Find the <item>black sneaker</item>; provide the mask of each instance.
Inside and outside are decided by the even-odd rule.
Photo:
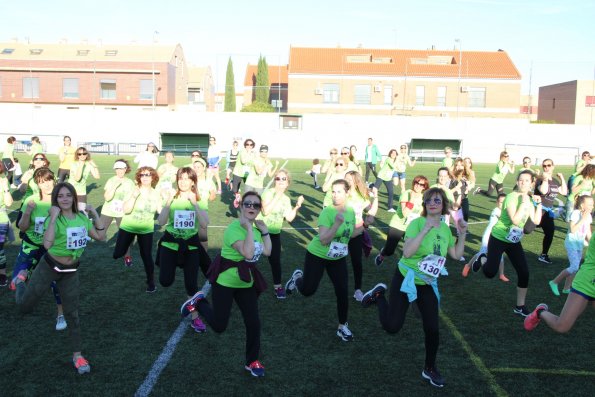
[[[298,279],[303,277],[303,272],[299,269],[295,269],[290,279],[286,282],[285,286],[285,290],[286,294],[291,294],[295,289],[297,292],[297,287],[296,282]]]
[[[366,292],[363,296],[361,303],[364,308],[368,307],[376,302],[379,297],[384,295],[388,287],[383,283],[378,283],[374,288]]]
[[[425,379],[429,380],[430,384],[436,387],[442,388],[445,384],[444,380],[435,366],[430,368],[425,368],[422,372],[422,377]]]
[[[542,254],[538,257],[538,261],[548,264],[552,264],[554,262],[552,262],[547,254]]]
[[[513,309],[513,313],[518,314],[523,317],[527,317],[527,316],[532,313],[527,309],[525,305],[521,306],[517,306]]]
[[[156,284],[150,283],[152,284],[148,284],[146,290],[147,293],[154,293],[158,290],[157,289],[155,285]]]
[[[7,283],[7,278],[6,274],[0,274],[0,287],[4,287],[7,286],[8,282]]]
[[[487,257],[486,254],[481,253],[478,257],[473,263],[472,266],[472,271],[476,273],[477,272],[478,272],[485,263],[487,261]]]

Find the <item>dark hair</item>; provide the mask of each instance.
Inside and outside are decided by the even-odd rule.
[[[197,175],[193,168],[189,167],[183,167],[179,168],[176,174],[176,182],[181,178],[183,174],[187,174],[188,178],[190,179],[194,182],[194,186],[191,187],[191,191],[196,194],[196,200],[199,201],[200,199],[200,195],[197,189]],[[179,197],[180,192],[179,185],[178,186],[177,191],[175,195],[175,197]]]
[[[159,177],[157,172],[154,168],[146,166],[144,166],[139,168],[136,172],[135,176],[135,180],[138,186],[142,185],[141,184],[141,176],[139,175],[145,171],[149,171],[151,174],[152,179],[151,186],[154,188],[157,184],[159,180]]]
[[[38,136],[33,136],[31,139],[32,142],[38,142],[39,144],[40,140]]]
[[[16,163],[19,163],[18,157],[17,159],[16,157],[12,160]]]
[[[287,179],[287,183],[288,187],[291,183],[291,179],[292,180],[290,172],[286,169],[284,168],[282,168],[276,171],[275,176],[276,177],[281,173],[285,174],[285,175]]]
[[[425,176],[421,175],[418,175],[413,178],[411,188],[413,189],[416,183],[423,181],[425,184],[424,193],[429,187],[429,181]]]
[[[396,156],[398,154],[396,149],[390,149],[388,153],[388,157],[390,158],[391,154],[392,153],[394,152]]]
[[[440,167],[437,172],[437,176],[439,176],[441,171],[446,171],[450,179],[453,179],[453,176],[449,168],[447,167]]]
[[[72,141],[71,137],[66,135],[63,137],[63,142],[65,139],[69,139],[68,140]]]
[[[583,169],[580,174],[582,177],[586,179],[586,178],[595,179],[595,165],[591,164],[587,164]]]
[[[50,162],[47,158],[47,156],[43,153],[36,153],[35,155],[34,153],[33,159],[38,156],[42,156],[44,158],[45,166],[43,167],[48,167],[50,166]]]
[[[4,174],[6,172],[6,168],[5,168],[3,163],[0,160],[0,174]]]
[[[251,139],[249,138],[245,140],[243,144],[244,146],[245,148],[247,144],[247,143],[251,143],[253,148],[255,148],[255,142]]]
[[[150,152],[154,153],[158,153],[159,151],[159,150],[156,145],[152,142],[149,142],[147,145],[145,152],[146,151],[149,149],[149,145],[153,145],[153,150]]]
[[[13,136],[11,136],[7,138],[7,143],[11,144],[15,142],[16,140],[17,139]]]
[[[261,195],[254,191],[248,191],[244,193],[241,198],[241,203],[243,203],[248,196],[254,196],[258,198],[261,204],[262,204],[262,200]]]
[[[344,179],[336,179],[332,184],[332,186],[339,185],[343,185],[344,187],[345,192],[347,192],[349,191],[351,187],[349,183]]]
[[[544,159],[542,162],[542,167],[544,163],[549,161],[550,162],[551,162],[553,168],[554,165],[555,167],[555,165],[552,159],[548,158]]]
[[[590,152],[588,151],[584,151],[583,153],[582,151],[581,157],[583,157],[587,155],[591,156],[590,155]]]
[[[517,179],[517,183],[518,182],[521,176],[525,174],[530,175],[532,183],[533,182],[535,181],[535,175],[533,171],[529,170],[522,170],[518,175],[516,181]]]
[[[312,161],[313,164],[315,165],[320,163],[320,160],[318,158],[314,158]]]
[[[42,167],[34,171],[32,178],[33,179],[35,183],[39,185],[40,183],[50,181],[54,181],[55,183],[55,174],[49,168],[45,167]],[[42,192],[40,189],[39,193],[39,197],[41,200],[42,196]]]
[[[442,201],[442,208],[441,215],[445,215],[449,213],[450,206],[450,202],[447,197],[445,191],[441,188],[437,187],[433,187],[425,191],[422,200],[422,204],[423,210],[422,208],[421,216],[425,217],[427,216],[426,205],[426,200],[430,198],[435,195],[439,195]]]
[[[581,204],[583,204],[586,199],[589,198],[593,198],[590,194],[588,195],[577,195],[575,198],[574,209],[579,209]]]
[[[58,197],[59,191],[63,188],[65,188],[71,193],[73,201],[72,204],[72,210],[75,214],[79,212],[78,207],[78,199],[76,191],[74,187],[70,183],[66,182],[57,183],[52,192],[51,199],[51,205],[54,206],[59,207],[58,201]]]

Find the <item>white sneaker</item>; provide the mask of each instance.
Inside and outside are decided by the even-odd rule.
[[[303,272],[299,269],[295,269],[290,279],[286,282],[285,286],[286,294],[291,294],[294,290],[298,290],[297,289],[296,281],[300,278],[303,277]]]
[[[394,213],[397,211],[393,208],[391,208],[386,211],[390,213]]]
[[[56,331],[61,331],[67,328],[67,324],[64,316],[63,315],[59,315],[56,320],[56,328],[55,326]]]
[[[353,296],[356,301],[361,302],[363,298],[363,292],[359,289],[355,290],[355,291]]]
[[[339,326],[336,333],[338,337],[340,337],[343,341],[347,342],[352,340],[353,339],[353,335],[351,331],[350,331],[348,327],[348,323],[347,323],[339,325]]]
[[[206,280],[201,289],[201,292],[202,290],[204,296],[206,297],[209,293],[211,289],[211,283],[208,281],[210,280]]]

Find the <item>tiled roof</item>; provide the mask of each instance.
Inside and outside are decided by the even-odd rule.
[[[279,66],[275,65],[268,65],[269,82],[271,85],[282,84],[288,84],[288,65],[283,65]],[[246,68],[245,80],[244,81],[244,86],[254,86],[255,84],[257,72],[257,65],[248,64]]]
[[[460,54],[458,50],[403,50],[352,48],[314,48],[292,47],[290,51],[289,66],[289,74],[323,74],[346,75],[397,76],[443,77],[459,77],[459,69],[463,78],[481,78],[520,79],[521,75],[505,51],[484,52],[480,51],[462,51],[462,65],[460,61]]]
[[[63,61],[95,61],[130,62],[169,62],[172,58],[177,45],[120,45],[104,44],[100,45],[84,43],[76,44],[65,43],[53,44],[9,42],[2,42],[0,45],[0,60],[20,60]]]

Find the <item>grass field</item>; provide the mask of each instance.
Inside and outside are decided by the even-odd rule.
[[[0,289],[0,333],[3,342],[0,351],[1,396],[140,395],[166,396],[175,395],[337,395],[559,396],[592,396],[595,389],[595,345],[593,338],[595,315],[589,307],[569,334],[558,335],[542,324],[532,334],[524,331],[521,318],[511,312],[515,304],[516,274],[507,261],[506,272],[512,282],[506,283],[477,274],[465,279],[460,276],[462,263],[451,261],[447,264],[450,276],[440,279],[442,299],[440,347],[436,363],[447,383],[443,389],[435,389],[420,377],[424,359],[422,322],[410,312],[401,333],[389,335],[381,329],[375,308],[363,309],[350,297],[349,325],[354,334],[353,343],[343,343],[334,335],[337,322],[334,294],[330,281],[325,275],[315,296],[308,298],[293,295],[283,302],[274,298],[269,263],[261,258],[260,268],[271,285],[259,299],[262,328],[261,360],[267,370],[264,379],[252,378],[244,369],[244,325],[235,305],[227,332],[219,335],[210,330],[199,335],[180,322],[179,307],[186,297],[180,272],[170,289],[159,286],[157,294],[145,294],[144,274],[137,247],[133,247],[134,266],[126,269],[121,261],[112,260],[115,225],[111,225],[107,242],[92,242],[85,252],[80,269],[83,352],[93,368],[90,374],[79,376],[71,365],[67,332],[55,332],[55,304],[50,290],[32,315],[19,315],[14,303],[14,294],[6,288]],[[311,187],[311,178],[303,173],[310,166],[308,161],[291,160],[286,167],[293,173],[292,200],[302,193],[307,199],[292,227],[283,231],[283,279],[288,278],[295,267],[302,267],[306,244],[312,236],[323,195]],[[553,297],[547,284],[567,263],[563,242],[567,226],[559,221],[550,255],[555,264],[546,265],[535,260],[541,249],[542,234],[539,229],[523,240],[531,270],[527,304],[529,308],[546,301],[554,313],[559,313],[566,297]],[[386,212],[386,193],[381,187],[380,212],[373,232],[374,250],[364,263],[364,290],[381,281],[389,284],[395,269],[396,257],[377,269],[372,260],[382,246],[390,214]],[[478,249],[484,227],[495,200],[472,195],[469,235],[465,255],[468,259]],[[230,194],[226,192],[210,205],[209,252],[213,258],[220,247],[224,228],[233,219],[229,211]],[[112,174],[113,156],[94,156],[102,172],[101,180],[90,182],[89,202],[100,206],[105,182]],[[148,374],[164,349],[173,354],[158,377],[145,384]],[[408,170],[409,182],[415,174],[424,174],[433,182],[438,164],[419,164]],[[495,165],[479,163],[476,167],[478,184],[485,186]],[[18,251],[18,241],[6,247],[9,273]],[[181,338],[174,350],[165,348],[175,331]],[[509,192],[514,178],[508,177],[504,183]],[[568,175],[571,167],[558,167],[557,171]],[[55,156],[49,156],[54,166],[58,163]],[[183,165],[188,159],[177,159]]]

